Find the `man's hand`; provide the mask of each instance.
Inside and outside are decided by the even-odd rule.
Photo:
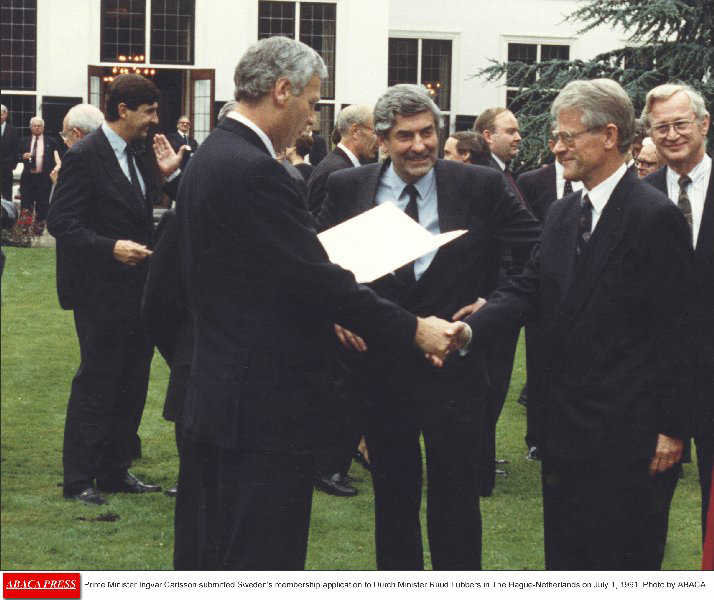
[[[683,441],[679,439],[670,437],[663,434],[658,434],[657,442],[655,452],[649,467],[649,474],[653,476],[658,473],[664,472],[669,469],[681,460],[683,449]]]
[[[61,160],[58,152],[55,149],[54,154],[55,166],[52,170],[49,175],[53,184],[56,184],[59,172],[61,168]]]
[[[364,436],[361,436],[357,449],[363,457],[365,459],[366,463],[370,464],[369,453],[365,438]]]
[[[481,309],[481,308],[487,304],[487,301],[483,298],[480,297],[473,303],[465,306],[461,308],[452,316],[452,320],[455,321],[461,320],[467,317]]]
[[[451,323],[434,316],[426,318],[418,318],[415,340],[416,345],[424,352],[426,357],[434,366],[439,367],[443,366],[444,360],[451,351],[460,349],[470,338],[467,325],[463,322]]]
[[[133,266],[143,261],[153,253],[145,246],[130,240],[117,240],[114,246],[113,253],[114,258],[120,262],[128,265]]]
[[[334,330],[342,346],[348,350],[354,350],[358,352],[363,352],[367,351],[367,345],[361,337],[357,335],[337,324],[334,324]]]
[[[181,146],[178,153],[175,152],[165,136],[162,134],[155,134],[153,140],[153,149],[157,162],[159,168],[164,177],[170,176],[174,171],[180,167],[184,154],[187,150],[190,151],[190,147],[186,145]]]
[[[26,152],[21,156],[23,156],[23,160],[30,160],[31,156],[31,154],[30,152]]]

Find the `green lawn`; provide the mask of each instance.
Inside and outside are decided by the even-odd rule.
[[[2,282],[1,395],[2,437],[1,490],[2,516],[0,570],[58,570],[170,569],[172,564],[173,529],[173,500],[159,493],[137,496],[111,495],[109,506],[91,507],[61,499],[61,454],[64,416],[70,383],[78,363],[78,350],[71,313],[59,308],[55,291],[54,250],[5,248],[7,263]],[[524,460],[525,410],[515,402],[524,378],[523,354],[520,346],[511,389],[498,429],[498,456],[509,459],[507,479],[499,478],[493,497],[481,501],[484,525],[483,567],[490,570],[543,569],[542,528],[539,465]],[[347,500],[315,492],[307,569],[374,569],[373,502],[368,474],[360,466],[353,466],[352,474],[358,478],[359,496]],[[153,363],[150,388],[141,428],[144,457],[131,469],[141,478],[168,487],[176,481],[177,465],[172,426],[160,417],[168,374],[166,365],[157,353]],[[698,569],[700,564],[699,499],[695,465],[689,465],[675,495],[670,521],[670,533],[664,566],[668,569]],[[91,520],[109,511],[120,517],[113,522]]]

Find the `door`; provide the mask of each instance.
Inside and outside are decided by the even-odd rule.
[[[197,69],[190,71],[190,95],[191,99],[190,106],[190,118],[193,125],[193,135],[199,144],[206,138],[214,126],[213,106],[215,95],[215,69]]]

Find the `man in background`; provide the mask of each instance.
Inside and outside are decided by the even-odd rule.
[[[491,154],[489,146],[481,134],[474,131],[459,131],[450,135],[447,139],[444,146],[444,159],[449,160],[454,160],[469,164],[477,164],[485,166],[489,166],[491,159]]]
[[[12,202],[12,194],[13,172],[18,162],[18,139],[16,131],[12,125],[8,120],[8,108],[4,105],[0,105],[0,194],[3,199]]]
[[[638,177],[644,178],[658,171],[665,163],[656,146],[651,137],[645,137],[642,142],[642,147],[635,161],[637,167]]]
[[[185,114],[179,117],[176,125],[177,129],[166,136],[174,151],[179,154],[181,147],[185,147],[182,157],[180,168],[183,172],[188,162],[199,145],[196,140],[190,136],[190,132],[191,124],[189,119]]]
[[[32,234],[38,236],[43,233],[46,223],[49,206],[49,198],[52,185],[50,174],[55,165],[54,151],[58,149],[54,141],[44,133],[44,120],[38,116],[34,116],[30,121],[31,135],[23,140],[20,147],[21,156],[24,166],[20,181],[20,188],[22,213],[20,219],[23,224],[27,225],[32,221]]]

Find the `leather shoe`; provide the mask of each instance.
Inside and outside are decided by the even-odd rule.
[[[177,495],[177,485],[170,488],[166,489],[164,493],[168,496],[171,497],[176,497]]]
[[[537,446],[531,446],[526,456],[526,459],[530,461],[536,461],[540,460],[540,459]]]
[[[314,483],[316,488],[328,494],[341,497],[351,497],[357,495],[357,490],[342,479],[341,473],[336,473],[330,476],[320,476],[316,477]]]
[[[140,493],[157,492],[161,490],[161,485],[146,484],[137,479],[134,475],[127,471],[123,478],[110,482],[97,482],[98,487],[101,491],[117,493]]]
[[[100,505],[107,504],[107,500],[102,496],[99,493],[94,487],[89,487],[77,494],[68,497],[68,498],[80,501],[87,504]]]

